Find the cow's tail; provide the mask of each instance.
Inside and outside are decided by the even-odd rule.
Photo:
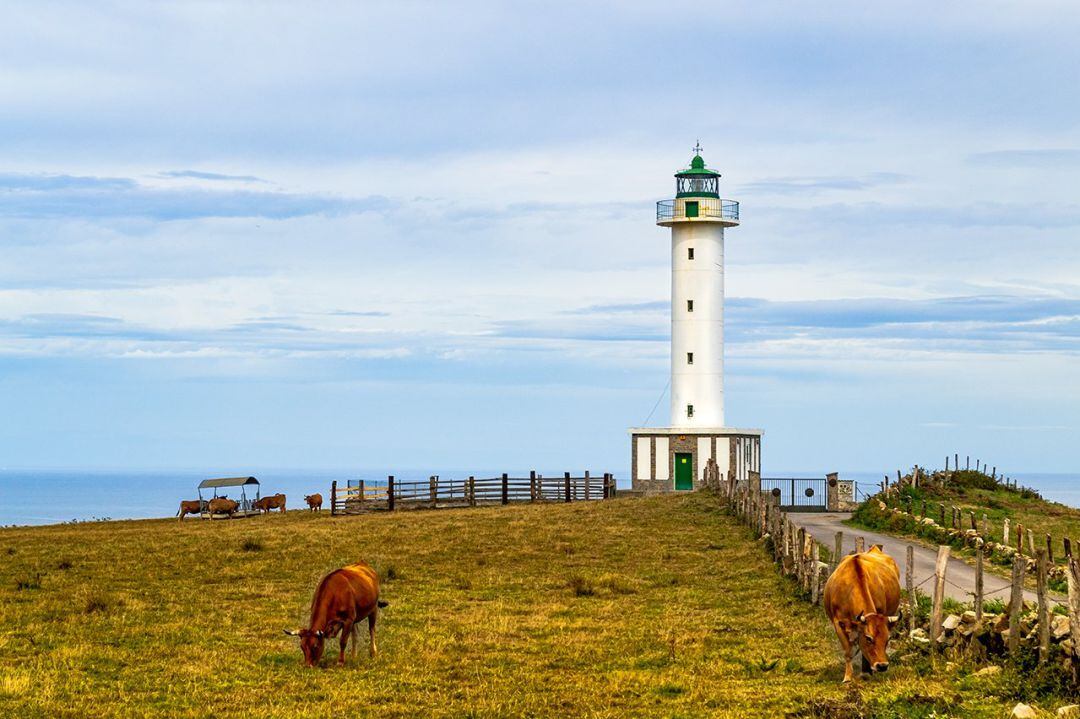
[[[377,602],[377,606],[380,608],[384,608],[388,606],[389,606],[389,601],[379,600]]]

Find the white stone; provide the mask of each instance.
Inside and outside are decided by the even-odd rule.
[[[1061,615],[1055,615],[1051,624],[1051,632],[1054,639],[1059,640],[1069,636],[1071,628],[1069,617]]]
[[[1062,719],[1076,719],[1080,718],[1080,705],[1074,704],[1059,707],[1056,711],[1056,716]]]
[[[942,626],[945,631],[953,631],[960,625],[961,621],[960,615],[950,614],[944,619]]]
[[[1011,719],[1036,719],[1037,713],[1035,709],[1028,705],[1023,703],[1018,703],[1013,709],[1010,715]]]
[[[925,630],[921,628],[915,628],[909,633],[909,637],[912,642],[918,645],[927,646],[930,644],[930,639]]]
[[[976,619],[976,612],[969,610],[963,613],[961,617],[961,621],[965,624],[971,624],[975,623]]]
[[[1001,667],[997,665],[991,665],[974,672],[973,676],[984,677],[994,676],[998,674],[1002,671]]]

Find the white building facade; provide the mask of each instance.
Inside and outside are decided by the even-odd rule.
[[[761,430],[729,428],[725,426],[723,369],[724,311],[724,230],[739,226],[739,205],[736,201],[721,199],[718,190],[720,174],[706,167],[700,154],[696,154],[689,167],[676,173],[676,198],[657,203],[657,225],[671,229],[672,274],[670,420],[668,428],[632,428],[632,478],[634,490],[690,490],[700,485],[708,459],[716,459],[722,478],[748,479],[750,472],[760,472]]]

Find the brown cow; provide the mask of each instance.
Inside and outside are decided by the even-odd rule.
[[[271,509],[279,508],[283,514],[286,510],[286,494],[279,493],[274,495],[261,498],[251,505],[256,509],[269,513]]]
[[[321,511],[321,508],[323,499],[321,494],[317,493],[312,495],[308,495],[304,497],[311,511]]]
[[[867,672],[882,672],[888,669],[887,647],[891,629],[901,619],[897,613],[900,599],[899,568],[893,558],[883,552],[880,545],[875,545],[867,552],[851,554],[843,558],[826,583],[823,600],[824,608],[838,636],[845,655],[844,683],[852,680],[852,651],[856,645],[861,652],[863,670]]]
[[[227,514],[231,519],[239,507],[238,502],[222,497],[215,497],[208,502],[208,510],[211,515],[221,513]]]
[[[376,657],[375,626],[379,608],[388,606],[388,602],[378,600],[379,582],[377,574],[371,566],[362,561],[336,570],[325,576],[318,585],[312,601],[309,627],[295,630],[284,630],[286,634],[300,637],[305,664],[311,668],[321,660],[325,638],[334,637],[340,632],[338,665],[344,665],[345,651],[349,638],[353,639],[352,654],[355,658],[358,636],[358,623],[366,617],[368,621],[369,637],[369,653],[372,658]]]
[[[196,513],[201,513],[202,505],[201,500],[183,501],[183,499],[180,503],[177,515],[181,520],[189,513],[198,514]]]

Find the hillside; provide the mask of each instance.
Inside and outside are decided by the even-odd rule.
[[[158,520],[0,529],[0,716],[65,717],[586,716],[879,716],[999,716],[1022,685],[994,685],[994,698],[981,698],[988,689],[961,665],[932,669],[928,660],[899,661],[888,675],[867,680],[853,693],[842,686],[838,644],[821,611],[794,597],[791,583],[779,577],[765,551],[707,495],[698,494],[575,504],[406,512],[331,519],[300,512],[227,522]],[[360,558],[370,560],[387,579],[378,635],[381,654],[374,662],[361,655],[342,668],[304,669],[294,640],[280,631],[302,624],[314,585],[326,571]]]
[[[925,504],[926,515],[941,523],[941,505],[945,506],[945,527],[952,522],[952,506],[962,511],[962,529],[970,528],[970,513],[974,514],[981,533],[986,516],[986,539],[995,542],[1003,542],[1004,520],[1009,520],[1009,546],[1016,548],[1019,528],[1023,528],[1025,535],[1023,549],[1025,556],[1032,556],[1027,531],[1032,530],[1032,540],[1036,548],[1047,548],[1047,534],[1050,538],[1051,556],[1058,565],[1064,562],[1065,554],[1064,538],[1080,539],[1080,510],[1043,499],[1036,491],[1025,488],[1014,489],[998,483],[989,475],[971,470],[950,473],[929,473],[918,486],[910,486],[911,475],[904,476],[904,483],[889,494],[888,503],[903,509],[910,507],[920,517]],[[852,516],[853,525],[909,536],[921,537],[928,532],[915,522],[898,521],[886,513],[879,512],[876,499],[864,502]],[[988,568],[1001,574],[1007,574],[1012,561],[1007,554],[992,552]],[[962,542],[954,542],[954,549],[963,556],[973,556],[973,550]],[[1055,590],[1064,591],[1063,579],[1052,582]]]

